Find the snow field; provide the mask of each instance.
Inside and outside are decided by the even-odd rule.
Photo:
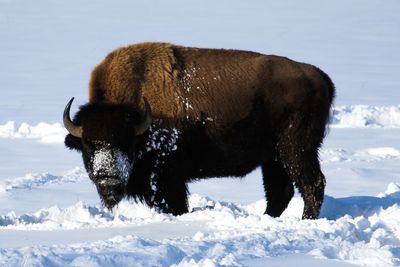
[[[349,128],[361,128],[365,127],[388,128],[400,128],[400,106],[379,106],[356,105],[351,106],[343,106],[334,108],[333,112],[332,121],[332,127]]]
[[[120,235],[104,240],[63,245],[41,246],[28,246],[15,249],[0,249],[0,266],[12,266],[26,264],[34,266],[125,266],[134,263],[139,266],[242,266],[241,262],[248,259],[281,256],[295,252],[310,255],[323,259],[333,259],[366,266],[398,266],[400,259],[400,183],[391,183],[386,191],[377,197],[357,197],[338,199],[326,196],[320,220],[300,220],[303,204],[300,197],[295,197],[281,218],[272,218],[263,214],[266,203],[262,200],[243,206],[225,202],[220,202],[195,194],[190,196],[190,205],[192,212],[178,217],[158,213],[141,204],[123,201],[113,212],[109,212],[98,206],[90,206],[80,202],[65,208],[52,207],[40,210],[32,214],[18,215],[12,212],[0,216],[0,229],[4,232],[13,230],[26,231],[47,231],[62,230],[68,234],[68,230],[87,229],[126,228],[128,232],[147,225],[158,231],[161,223],[163,229],[172,234],[162,239],[156,239],[129,235]],[[57,183],[63,183],[71,179],[60,179]],[[185,232],[177,235],[174,229]],[[201,225],[197,227],[183,227],[187,225]],[[28,183],[24,188],[29,188],[33,183]],[[80,177],[76,177],[75,181],[79,183]],[[34,186],[43,186],[42,182]]]
[[[378,147],[376,148],[372,148],[362,149],[354,151],[347,149],[340,148],[332,149],[321,149],[320,154],[320,160],[322,164],[326,163],[339,162],[367,162],[383,160],[392,159],[400,159],[400,150],[392,147]]]
[[[0,266],[12,266],[26,264],[34,266],[61,266],[65,265],[78,266],[118,266],[135,263],[139,266],[242,266],[242,262],[249,259],[282,256],[296,252],[323,259],[333,259],[366,266],[398,266],[400,258],[400,183],[390,183],[386,191],[376,196],[337,198],[326,196],[319,220],[300,220],[304,203],[298,195],[293,199],[281,218],[272,218],[263,214],[265,207],[265,200],[260,200],[248,205],[242,205],[226,202],[220,202],[195,194],[190,196],[190,213],[176,217],[166,214],[160,214],[142,204],[123,200],[112,213],[96,205],[87,205],[82,202],[63,208],[55,206],[38,210],[32,214],[17,215],[14,211],[0,216],[0,228],[3,233],[10,231],[40,231],[44,233],[58,230],[66,233],[70,230],[124,228],[129,232],[137,228],[148,226],[159,232],[160,222],[165,231],[170,233],[164,239],[131,235],[119,235],[102,241],[82,242],[64,245],[38,246],[24,246],[16,249],[6,248],[0,250]],[[57,176],[48,174],[38,175],[28,174],[24,177],[6,181],[1,194],[24,190],[33,190],[53,184],[61,186],[66,183],[81,183],[83,179],[88,179],[83,169],[75,168],[63,176]],[[187,225],[200,225],[197,227],[187,227]],[[176,229],[180,231],[185,233],[176,234]]]
[[[0,181],[0,192],[6,192],[15,189],[30,189],[51,184],[68,183],[78,182],[88,178],[85,170],[77,167],[70,171],[66,174],[61,176],[54,175],[46,173],[40,174],[35,174],[29,173],[22,177],[13,178],[4,180],[5,181]]]
[[[43,122],[39,123],[34,126],[29,125],[29,124],[24,122],[17,128],[14,121],[9,121],[4,124],[0,126],[0,138],[26,139],[39,139],[40,142],[45,143],[59,143],[63,141],[67,132],[63,126],[59,123],[50,124]]]

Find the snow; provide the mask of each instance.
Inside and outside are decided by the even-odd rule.
[[[40,186],[59,183],[75,183],[87,178],[86,172],[81,168],[76,167],[64,175],[60,176],[52,175],[48,173],[39,174],[35,174],[29,173],[24,176],[10,179],[3,180],[0,186],[0,192],[4,192],[16,189],[29,189]]]
[[[396,128],[400,128],[400,106],[387,106],[379,107],[375,106],[357,105],[353,106],[348,106],[336,107],[333,111],[333,119],[332,117],[334,127],[340,127],[344,128],[349,127],[359,128],[366,127],[373,127]]]
[[[182,0],[162,1],[98,1],[95,6],[81,1],[23,0],[0,0],[0,109],[0,249],[0,266],[328,266],[400,266],[400,106],[399,99],[400,77],[400,4],[398,0],[306,1],[244,1],[234,0],[187,2]],[[256,170],[243,179],[221,178],[207,180],[190,184],[190,213],[179,216],[158,213],[142,204],[124,200],[111,212],[103,208],[95,187],[88,177],[79,154],[64,147],[63,142],[66,131],[62,125],[62,112],[67,101],[73,96],[78,100],[71,113],[87,100],[87,85],[91,69],[110,51],[120,46],[141,41],[166,41],[189,46],[235,48],[281,55],[318,66],[330,75],[338,90],[329,133],[319,154],[327,181],[326,195],[319,220],[300,220],[303,202],[297,193],[282,217],[274,219],[264,214],[265,204],[260,170]],[[164,137],[165,145],[174,151],[179,132],[154,132],[154,139]],[[148,147],[157,147],[157,142],[151,142]]]
[[[121,177],[124,183],[127,184],[133,165],[130,161],[127,154],[123,152],[119,149],[112,149],[109,144],[105,145],[103,143],[101,149],[96,150],[93,157],[91,166],[92,172],[95,177],[101,175],[108,177]]]
[[[38,139],[44,143],[59,143],[64,141],[64,136],[68,133],[64,127],[60,123],[48,124],[50,123],[41,122],[34,126],[32,126],[25,122],[23,123],[17,128],[14,121],[7,121],[4,125],[0,125],[0,138],[13,138]]]
[[[97,206],[88,206],[81,202],[65,208],[53,207],[42,209],[32,214],[15,215],[14,211],[0,217],[0,228],[3,232],[13,230],[50,232],[56,230],[108,229],[122,227],[124,232],[139,232],[139,235],[119,235],[100,241],[84,241],[67,245],[35,246],[16,248],[8,248],[4,244],[0,256],[0,262],[2,266],[10,263],[18,265],[27,262],[42,265],[80,265],[82,260],[86,266],[106,265],[111,266],[123,266],[132,262],[140,266],[148,266],[149,262],[163,266],[240,266],[243,260],[256,258],[277,257],[293,252],[311,255],[321,259],[333,259],[366,266],[396,266],[400,263],[398,249],[400,242],[400,183],[390,185],[384,197],[368,197],[367,201],[361,197],[338,199],[326,196],[320,220],[301,220],[302,201],[298,196],[292,201],[290,207],[281,218],[272,218],[263,214],[266,203],[259,201],[244,206],[225,202],[220,202],[195,194],[190,197],[190,205],[192,212],[178,217],[158,213],[141,204],[123,201],[112,214]],[[151,225],[156,228],[162,226],[168,234],[162,238],[154,239],[154,235],[139,229]],[[201,224],[199,228],[185,227],[181,226]],[[186,232],[176,235],[173,231],[181,231]]]

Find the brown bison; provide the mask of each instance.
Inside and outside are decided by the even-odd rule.
[[[92,72],[89,88],[89,103],[81,107],[72,121],[69,114],[72,98],[64,110],[64,124],[69,132],[65,140],[66,147],[82,151],[84,165],[90,178],[96,186],[103,204],[108,208],[112,208],[125,196],[144,202],[160,211],[177,215],[188,212],[187,196],[188,192],[187,183],[209,177],[244,176],[261,165],[267,204],[266,213],[272,216],[280,216],[287,206],[294,193],[294,184],[299,190],[305,202],[303,218],[317,218],[323,201],[325,182],[318,159],[318,150],[323,140],[334,95],[334,87],[329,77],[318,68],[282,57],[237,50],[205,49],[183,47],[165,43],[142,43],[117,49],[108,55]]]

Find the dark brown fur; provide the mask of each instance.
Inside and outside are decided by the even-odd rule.
[[[139,114],[144,112],[143,97],[147,98],[152,109],[154,123],[152,129],[177,129],[180,133],[177,150],[170,153],[163,160],[161,165],[154,166],[154,162],[158,162],[160,151],[146,153],[145,145],[150,135],[138,136],[134,150],[142,156],[136,159],[135,167],[128,184],[126,194],[140,199],[162,211],[178,214],[187,212],[187,192],[186,183],[195,179],[220,176],[243,176],[258,166],[262,167],[265,188],[268,205],[266,213],[273,216],[280,216],[293,195],[293,182],[298,187],[305,201],[304,218],[317,218],[323,200],[325,180],[319,166],[318,151],[323,139],[334,94],[334,87],[329,77],[316,67],[281,57],[243,51],[231,50],[188,48],[165,43],[142,43],[118,49],[111,53],[93,70],[89,87],[89,106],[100,105],[107,112],[107,105],[130,107]],[[117,124],[110,122],[104,126],[82,125],[109,136]],[[160,193],[152,194],[148,188],[151,173],[156,176]],[[77,147],[79,142],[70,136],[66,143],[70,147]],[[75,120],[80,125],[86,116],[84,112],[79,112]],[[92,134],[92,139],[106,139]],[[161,205],[162,198],[168,202],[166,206]]]

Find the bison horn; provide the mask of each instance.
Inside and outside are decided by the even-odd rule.
[[[137,125],[135,129],[136,131],[136,135],[140,135],[144,133],[150,126],[152,122],[152,113],[151,108],[148,102],[146,97],[144,97],[143,100],[144,100],[145,112],[144,118],[141,124]]]
[[[82,133],[83,131],[81,126],[78,126],[73,123],[70,118],[70,108],[72,103],[74,99],[74,96],[67,104],[64,110],[63,117],[63,122],[64,126],[68,131],[70,134],[78,138],[82,138]]]

